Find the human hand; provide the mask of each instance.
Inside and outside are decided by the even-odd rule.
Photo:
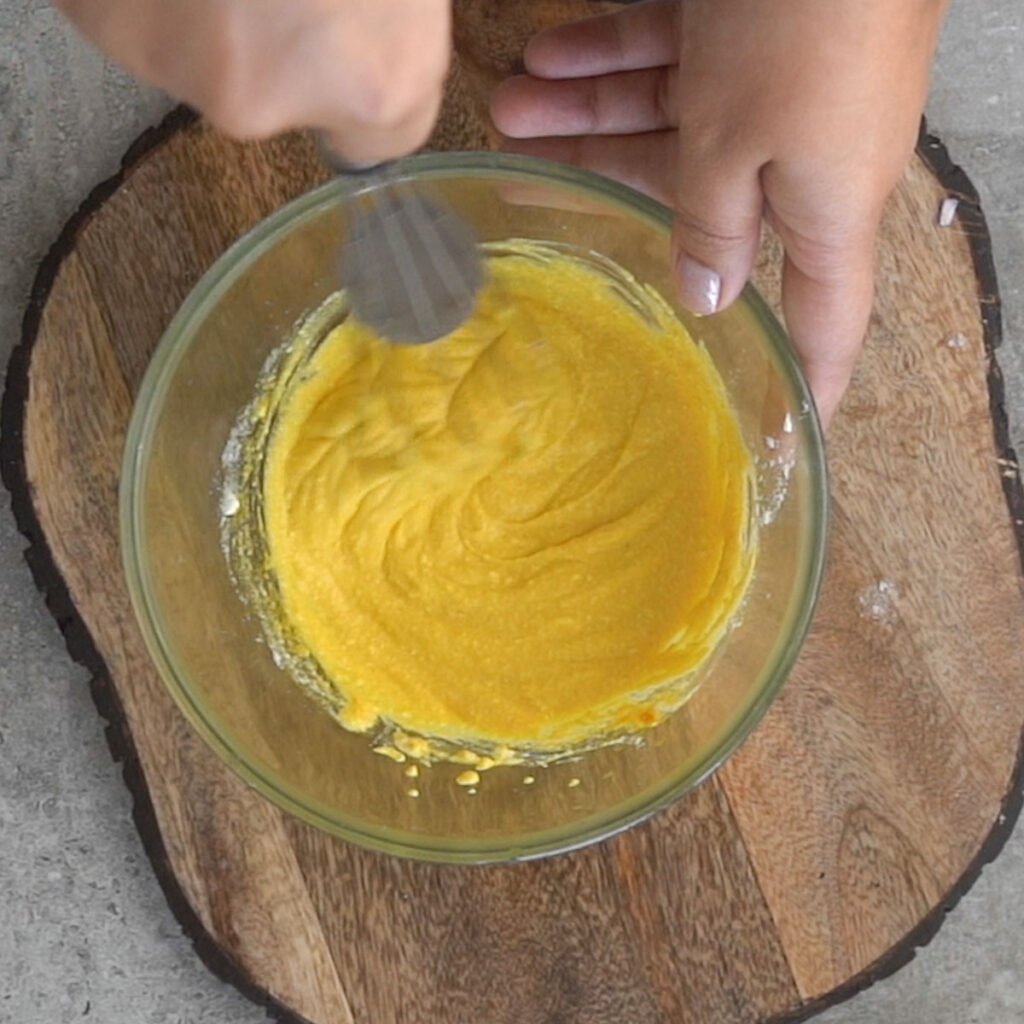
[[[295,127],[324,131],[332,148],[353,163],[373,163],[400,155],[421,145],[431,131],[441,100],[450,47],[450,0],[195,0],[55,0],[56,4],[87,37],[127,70],[202,111],[216,127],[237,138],[264,138]]]
[[[945,0],[650,0],[644,3],[542,32],[529,43],[525,56],[527,74],[503,82],[492,102],[492,119],[515,150],[584,166],[628,183],[675,207],[673,258],[681,299],[694,313],[707,314],[726,308],[739,294],[754,267],[763,218],[777,231],[784,245],[783,306],[787,324],[825,423],[839,404],[860,350],[872,306],[875,238],[885,200],[903,173],[916,139]]]

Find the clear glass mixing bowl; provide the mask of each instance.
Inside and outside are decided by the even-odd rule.
[[[498,768],[486,773],[475,797],[454,783],[455,765],[422,769],[412,800],[401,767],[371,751],[369,738],[344,731],[277,668],[254,617],[236,594],[220,544],[219,476],[224,445],[269,353],[338,287],[336,254],[343,227],[342,206],[355,191],[336,181],[299,198],[262,223],[224,254],[200,281],[163,336],[142,383],[127,437],[120,496],[123,558],[134,607],[152,657],[178,705],[211,747],[258,792],[304,821],[368,848],[428,860],[470,863],[522,859],[571,849],[615,833],[679,798],[718,768],[758,722],[783,683],[801,647],[819,589],[825,546],[827,489],[822,437],[808,391],[786,338],[768,308],[751,287],[730,310],[709,319],[680,316],[715,361],[738,415],[748,446],[759,462],[761,530],[757,570],[739,621],[721,643],[692,699],[634,746],[611,747],[548,769]],[[461,212],[482,240],[539,239],[606,256],[661,293],[678,310],[668,268],[669,211],[615,182],[539,160],[491,154],[441,154],[410,159],[402,171]]]

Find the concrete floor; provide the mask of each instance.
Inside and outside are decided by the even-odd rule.
[[[241,1024],[265,1019],[262,1011],[210,975],[197,959],[164,902],[131,821],[129,796],[109,756],[83,671],[71,662],[21,559],[22,542],[0,498],[0,753],[0,1022],[47,1024],[89,1016],[100,1024]],[[129,142],[167,108],[166,99],[135,86],[84,49],[42,0],[0,0],[0,364],[13,346],[36,265],[66,219],[93,184],[112,173]],[[1006,338],[1000,359],[1006,374],[1016,446],[1024,440],[1024,13],[1019,0],[962,1],[955,5],[944,36],[929,109],[931,122],[981,190],[995,245],[1005,309]],[[1024,1008],[1024,828],[1019,828],[998,860],[988,868],[930,945],[896,976],[819,1018],[822,1024],[1022,1024]]]

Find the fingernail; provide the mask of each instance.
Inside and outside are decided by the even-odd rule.
[[[693,259],[684,252],[680,252],[676,262],[676,275],[682,301],[693,313],[703,316],[715,313],[718,309],[721,296],[721,277],[717,272]]]

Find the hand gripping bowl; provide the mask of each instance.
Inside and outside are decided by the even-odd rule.
[[[693,337],[709,351],[737,413],[747,446],[758,463],[759,561],[738,621],[721,642],[690,700],[636,744],[607,747],[547,769],[492,768],[475,798],[453,782],[459,766],[439,764],[420,773],[418,799],[410,799],[401,767],[373,752],[369,737],[344,731],[275,665],[256,618],[237,595],[221,545],[219,491],[222,453],[236,419],[250,400],[267,357],[338,287],[336,256],[344,227],[343,207],[356,192],[334,181],[290,203],[250,232],[221,257],[194,289],[162,338],[141,387],[126,441],[120,499],[123,558],[133,604],[150,652],[176,703],[210,746],[264,797],[310,824],[368,848],[426,860],[470,863],[523,859],[565,851],[614,834],[678,799],[713,773],[756,725],[781,687],[801,647],[818,593],[824,557],[827,491],[822,438],[810,395],[784,334],[763,301],[750,287],[729,311],[701,321],[680,314]],[[671,215],[664,207],[598,176],[536,160],[488,154],[442,154],[409,159],[400,171],[465,217],[481,240],[534,239],[608,258],[674,303],[667,257]]]

